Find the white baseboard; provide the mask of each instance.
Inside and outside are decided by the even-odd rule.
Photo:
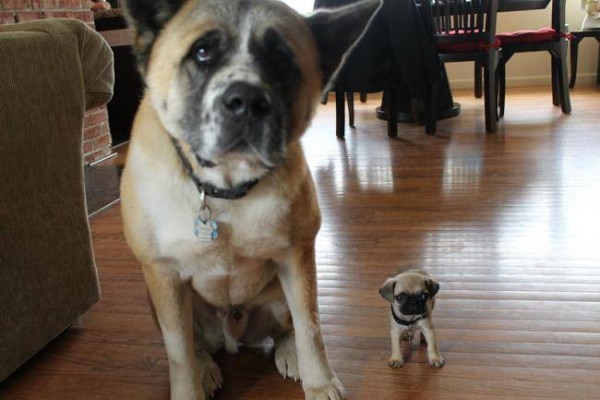
[[[526,86],[542,86],[551,84],[551,79],[549,74],[544,76],[514,77],[507,77],[507,87]],[[450,82],[451,88],[458,89],[468,89],[474,87],[474,79],[451,79]],[[595,83],[596,81],[596,73],[582,73],[577,75],[576,85],[580,84]]]

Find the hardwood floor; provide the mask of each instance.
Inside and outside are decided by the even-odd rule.
[[[374,109],[379,100],[371,96],[367,104],[357,103],[356,130],[348,130],[345,142],[335,139],[335,115],[333,102],[322,108],[303,142],[317,186],[324,218],[317,245],[320,313],[329,357],[351,399],[441,399],[558,398],[595,399],[600,397],[600,169],[599,86],[580,87],[572,92],[573,113],[567,117],[551,104],[550,88],[508,89],[506,113],[496,134],[485,134],[482,100],[473,98],[470,91],[457,92],[455,100],[462,104],[462,116],[439,122],[437,136],[426,137],[423,126],[399,125],[399,139],[387,139],[385,122],[374,119]],[[161,337],[150,316],[142,274],[123,240],[119,205],[93,216],[91,223],[103,298],[72,328],[0,386],[0,400],[125,399],[168,399],[168,369]],[[440,370],[429,368],[425,349],[413,343],[406,366],[394,371],[386,365],[390,354],[388,306],[377,292],[384,279],[410,267],[423,268],[442,284],[434,316],[440,348],[448,363]],[[280,378],[270,357],[257,350],[243,350],[237,356],[217,354],[226,382],[216,399],[304,399],[300,385]]]

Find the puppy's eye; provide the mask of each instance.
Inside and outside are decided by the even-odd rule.
[[[424,293],[421,293],[420,297],[422,301],[426,301],[427,300],[429,296],[428,293],[422,292]]]
[[[396,296],[396,301],[400,303],[401,302],[405,301],[407,296],[405,293],[401,293],[397,295]]]

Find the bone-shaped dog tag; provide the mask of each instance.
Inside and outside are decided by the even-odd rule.
[[[218,237],[218,226],[216,221],[209,219],[205,221],[199,215],[195,222],[195,236],[200,240],[204,242],[210,242],[216,240]]]
[[[211,219],[212,211],[205,201],[204,192],[201,192],[201,205],[198,216],[196,218],[194,226],[194,232],[196,237],[200,240],[204,242],[210,242],[216,240],[218,237],[218,227],[217,222]]]

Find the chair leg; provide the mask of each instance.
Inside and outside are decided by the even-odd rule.
[[[571,77],[569,87],[572,88],[575,86],[577,73],[578,56],[578,52],[579,40],[576,36],[573,36],[570,42],[570,55]],[[600,53],[599,56],[600,58]]]
[[[567,60],[567,44],[565,39],[561,39],[560,60],[556,60],[557,70],[557,87],[559,94],[561,108],[563,113],[567,114],[571,112],[571,105],[570,94],[568,85]]]
[[[477,99],[482,97],[482,67],[479,62],[476,61],[474,64],[474,95]]]
[[[599,85],[600,85],[600,37],[598,37],[596,38],[599,44],[598,58],[597,65],[597,69],[596,84]]]
[[[498,83],[499,91],[498,89],[499,112],[499,116],[501,119],[504,115],[505,109],[506,87],[506,73],[505,69],[506,65],[504,61],[501,60],[497,69],[497,75]]]
[[[497,128],[497,107],[495,87],[496,87],[496,67],[498,63],[498,52],[492,49],[487,56],[486,64],[484,68],[484,92],[485,114],[485,123],[487,132],[496,132]]]
[[[339,91],[341,92],[335,91],[336,115],[336,136],[339,138],[344,138],[345,134],[345,111],[344,92]]]
[[[560,98],[559,89],[558,72],[560,60],[553,55],[551,57],[551,70],[552,92],[552,99],[553,105],[557,106],[561,105]]]
[[[437,80],[432,83],[428,85],[428,89],[426,95],[424,111],[425,125],[425,131],[427,135],[435,135],[437,127],[437,120],[438,98],[438,93],[439,85]]]
[[[354,98],[354,93],[352,92],[346,92],[346,97],[348,108],[349,121],[349,125],[350,127],[354,127]]]
[[[387,97],[387,111],[386,109],[387,117],[387,121],[388,137],[393,138],[397,137],[397,115],[398,111],[397,94],[397,89],[395,86],[391,86],[389,90],[388,89],[389,94]]]

